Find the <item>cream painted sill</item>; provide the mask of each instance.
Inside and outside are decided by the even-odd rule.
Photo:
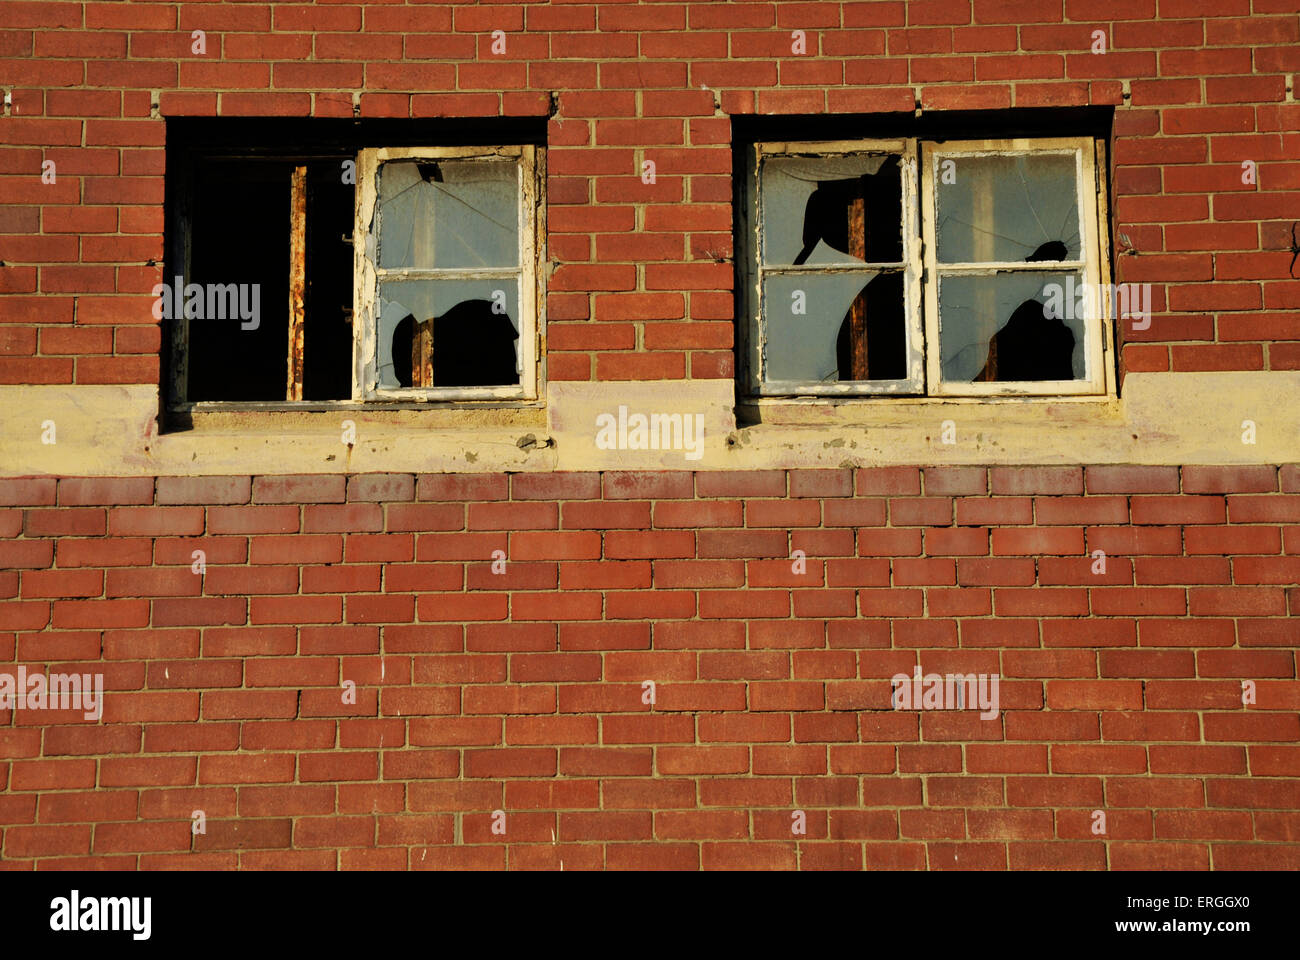
[[[1300,457],[1300,372],[1131,373],[1126,380],[1122,397],[874,398],[867,400],[827,402],[824,398],[765,400],[742,403],[737,407],[738,427],[729,439],[732,448],[762,459],[782,449],[800,452],[802,459],[815,455],[821,465],[956,464],[1208,464],[1290,462]],[[1252,424],[1255,442],[1242,442]]]
[[[158,390],[145,386],[0,386],[0,475],[126,476],[397,472],[493,472],[565,470],[735,470],[896,465],[987,464],[1215,464],[1300,462],[1300,372],[1133,373],[1125,380],[1123,397],[956,399],[873,398],[760,405],[761,423],[738,423],[734,384],[728,380],[580,383],[558,382],[547,385],[545,405],[475,409],[376,410],[357,406],[316,413],[267,411],[195,414],[195,428],[158,434]],[[617,413],[621,405],[633,412],[704,416],[703,455],[691,460],[680,450],[598,449],[597,418]],[[355,444],[344,443],[344,419],[355,422]],[[45,422],[55,423],[57,442],[42,443]],[[1245,420],[1254,425],[1255,443],[1242,443]],[[942,443],[944,421],[951,421],[954,443]]]
[[[395,404],[391,406],[373,403],[328,403],[315,407],[301,406],[297,409],[255,409],[249,404],[243,409],[221,408],[217,405],[195,405],[191,410],[167,415],[162,434],[168,436],[193,431],[206,435],[244,435],[256,433],[288,433],[334,431],[345,420],[352,420],[359,425],[363,423],[383,430],[472,430],[513,429],[517,427],[544,428],[546,419],[543,401],[519,401],[498,403]]]

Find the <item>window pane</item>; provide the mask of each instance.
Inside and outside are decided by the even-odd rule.
[[[379,267],[384,268],[435,268],[512,267],[518,265],[518,199],[517,164],[499,161],[390,161],[383,164],[379,173],[378,201]]]
[[[897,263],[902,261],[901,190],[900,157],[878,155],[815,158],[775,157],[765,160],[762,167],[763,255],[765,264],[786,265],[868,262]]]
[[[1074,154],[1041,154],[1010,156],[956,155],[936,156],[938,259],[944,263],[1079,260],[1081,247],[1076,184],[1076,158]]]
[[[388,388],[415,386],[496,386],[519,384],[518,331],[519,327],[518,284],[514,279],[488,279],[480,280],[380,280],[378,295],[379,329],[378,363],[380,387]],[[428,345],[431,334],[431,383],[421,373],[421,359],[428,360],[428,349],[421,353],[420,334],[424,331],[423,343]]]
[[[1080,303],[1083,276],[1026,271],[984,276],[945,276],[940,279],[939,308],[941,371],[945,381],[969,382],[1071,380],[1085,379],[1085,342],[1087,303]]]
[[[906,379],[906,338],[902,272],[881,273],[863,272],[848,274],[827,274],[768,276],[764,283],[766,380],[792,380],[824,382]],[[856,322],[865,343],[866,377],[854,375],[862,370],[855,366],[854,350],[855,309],[860,317]]]

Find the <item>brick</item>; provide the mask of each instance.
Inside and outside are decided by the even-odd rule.
[[[157,500],[159,504],[240,504],[249,502],[251,494],[251,477],[196,478],[184,477],[160,477],[157,482]]]
[[[108,505],[145,505],[153,502],[154,492],[154,480],[149,478],[114,479],[100,478],[64,478],[59,481],[59,503],[63,506]]]
[[[985,494],[989,491],[987,472],[985,468],[968,467],[926,467],[923,472],[926,496],[981,495]]]
[[[601,476],[594,473],[546,473],[542,474],[516,474],[511,477],[510,490],[512,498],[518,500],[586,500],[598,498],[600,494]]]
[[[991,544],[994,555],[1031,556],[1080,554],[1084,552],[1083,530],[1062,528],[1054,529],[1035,528],[1022,530],[1010,529],[1000,529],[992,531]]]
[[[1070,467],[1050,468],[1009,468],[995,467],[990,470],[990,492],[996,495],[1049,495],[1054,496],[1083,493],[1083,469]]]
[[[1084,469],[1088,494],[1119,493],[1176,493],[1179,489],[1179,472],[1177,467],[1123,467],[1091,466]]]
[[[1188,466],[1182,470],[1183,490],[1187,493],[1250,493],[1273,492],[1278,489],[1276,467],[1261,465],[1246,467],[1204,467]]]
[[[729,471],[701,473],[696,475],[696,495],[707,498],[718,497],[780,497],[786,495],[787,481],[784,471]]]
[[[1132,497],[1131,505],[1132,519],[1135,524],[1173,524],[1224,523],[1226,519],[1226,507],[1223,497],[1206,496],[1155,497]]]
[[[346,485],[344,476],[310,475],[268,476],[253,478],[252,499],[254,503],[342,503],[345,498]]]

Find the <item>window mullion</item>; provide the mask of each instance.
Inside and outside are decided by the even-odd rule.
[[[933,395],[941,391],[938,299],[939,273],[937,263],[937,254],[935,213],[936,209],[933,152],[935,145],[923,142],[919,145],[920,161],[921,213],[923,266],[921,279],[924,307],[925,344],[924,359],[926,370],[927,394]]]

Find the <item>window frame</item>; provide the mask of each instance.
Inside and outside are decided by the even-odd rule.
[[[544,150],[530,143],[496,146],[369,147],[358,151],[356,165],[356,201],[353,240],[353,332],[354,338],[352,398],[355,403],[414,402],[424,404],[442,401],[490,400],[537,400],[541,374],[545,303],[538,260],[544,248],[545,200],[541,171],[545,169]],[[471,387],[381,387],[378,379],[379,334],[376,304],[379,279],[388,275],[433,279],[492,279],[496,275],[517,280],[519,293],[519,385]],[[518,223],[519,263],[515,268],[380,268],[367,251],[367,240],[373,236],[377,252],[376,214],[379,167],[389,161],[452,159],[515,163],[519,189]]]
[[[935,348],[926,351],[926,395],[932,397],[1060,397],[1107,394],[1113,391],[1113,376],[1109,361],[1113,333],[1111,296],[1107,258],[1103,256],[1099,240],[1104,193],[1098,173],[1097,146],[1090,136],[991,140],[921,141],[925,277],[924,281],[926,342]],[[941,315],[939,299],[940,278],[947,276],[995,276],[999,273],[1068,273],[1078,271],[1100,296],[1094,302],[1098,314],[1085,317],[1084,361],[1086,378],[1076,380],[968,382],[943,380],[941,365]],[[937,256],[937,170],[943,159],[965,156],[1063,155],[1071,152],[1076,158],[1076,195],[1080,232],[1080,259],[1073,261],[939,263]]]
[[[1105,142],[1093,135],[944,140],[934,136],[840,140],[760,140],[748,145],[739,190],[740,316],[744,319],[738,338],[746,402],[767,405],[773,403],[832,402],[864,398],[917,401],[1027,399],[1106,399],[1116,395],[1114,297],[1107,246],[1103,243],[1109,221],[1109,204],[1101,173],[1105,166]],[[903,229],[907,339],[909,380],[818,383],[811,381],[763,381],[764,304],[762,282],[771,269],[762,265],[761,164],[766,156],[837,155],[888,152],[903,156]],[[1085,318],[1084,350],[1085,379],[1061,381],[946,382],[941,376],[939,278],[954,275],[991,275],[1014,268],[1015,272],[1077,272],[1101,294],[1093,303],[1097,314]],[[978,264],[938,264],[936,243],[936,171],[940,160],[954,156],[1074,152],[1080,233],[1080,260]],[[827,271],[828,265],[777,268],[780,273]],[[862,269],[863,264],[828,267],[833,273]],[[916,377],[913,364],[919,362],[923,371]]]
[[[743,314],[748,319],[742,336],[747,382],[751,397],[769,398],[808,396],[823,398],[890,395],[916,395],[924,392],[924,333],[921,314],[922,251],[920,246],[918,171],[915,137],[828,141],[760,141],[752,144],[743,184],[742,210],[748,221],[748,229],[741,231],[745,270]],[[813,381],[764,381],[766,322],[763,288],[765,277],[852,273],[870,271],[872,263],[764,265],[761,180],[763,160],[773,157],[848,156],[861,154],[891,154],[900,156],[903,258],[901,262],[905,294],[904,307],[908,379],[894,380],[817,382]]]

